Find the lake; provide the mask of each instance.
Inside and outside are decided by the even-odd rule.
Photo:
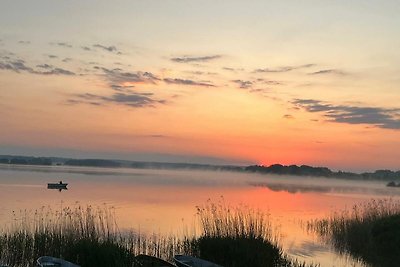
[[[120,229],[133,229],[146,233],[169,234],[179,235],[196,230],[196,206],[204,204],[209,200],[215,202],[222,201],[231,206],[244,205],[262,210],[268,214],[280,238],[280,243],[287,254],[307,263],[319,263],[323,266],[365,266],[347,256],[336,253],[331,246],[324,243],[314,234],[307,232],[304,226],[308,221],[329,216],[332,211],[350,209],[355,204],[372,199],[387,198],[400,199],[400,188],[390,188],[385,186],[385,182],[371,181],[348,181],[329,178],[316,178],[281,176],[228,172],[181,170],[157,170],[53,166],[49,167],[35,166],[18,166],[0,165],[0,221],[5,228],[16,218],[12,216],[13,210],[17,216],[22,211],[33,212],[43,207],[49,207],[55,210],[68,206],[80,206],[106,207],[112,209],[115,214]],[[47,190],[47,182],[57,182],[61,180],[69,183],[67,191]]]

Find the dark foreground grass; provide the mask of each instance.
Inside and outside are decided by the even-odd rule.
[[[14,224],[8,229],[3,231],[0,236],[0,256],[1,262],[13,266],[35,266],[35,260],[39,257],[45,255],[59,257],[78,264],[83,267],[88,266],[130,266],[133,260],[133,256],[130,249],[119,234],[112,220],[113,216],[108,209],[94,209],[89,206],[86,208],[78,207],[74,209],[65,208],[60,211],[53,211],[48,208],[44,208],[31,214],[24,212],[14,216]]]
[[[344,253],[348,253],[354,257],[365,262],[373,266],[384,267],[389,267],[400,266],[400,202],[389,200],[373,200],[353,207],[352,211],[335,212],[330,218],[313,222],[309,224],[310,228],[316,231],[328,241],[332,243],[337,250]]]
[[[262,212],[243,206],[234,208],[227,206],[222,202],[217,204],[209,202],[205,206],[197,207],[201,230],[201,237],[193,238],[190,243],[190,254],[219,264],[225,266],[235,267],[282,266],[305,266],[289,259],[283,252],[279,246],[277,240],[273,234],[272,227],[269,218]]]
[[[133,232],[127,233],[122,233],[118,230],[112,210],[105,208],[80,207],[72,208],[65,208],[60,211],[53,211],[49,208],[43,208],[33,213],[23,212],[14,216],[14,224],[0,233],[0,265],[5,264],[16,267],[21,266],[36,266],[35,262],[38,257],[46,255],[62,258],[75,263],[83,267],[114,267],[136,266],[134,255],[145,254],[155,256],[172,262],[174,254],[186,254],[206,259],[228,267],[305,266],[289,259],[283,252],[272,233],[272,228],[267,216],[261,212],[245,207],[231,208],[221,203],[215,204],[211,202],[197,209],[201,229],[200,234],[182,237],[153,235],[144,235]]]

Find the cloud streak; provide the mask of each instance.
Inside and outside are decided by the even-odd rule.
[[[210,87],[214,87],[216,86],[208,82],[203,82],[195,81],[187,79],[171,78],[166,78],[162,80],[168,84],[175,84],[184,85],[197,86]]]
[[[65,42],[58,42],[56,43],[50,43],[61,47],[69,48],[72,48],[73,47],[72,44]]]
[[[86,46],[81,46],[82,49],[86,51],[91,51],[92,49],[90,47]]]
[[[380,128],[399,130],[400,128],[400,108],[392,108],[370,107],[356,106],[336,105],[326,102],[310,99],[296,99],[291,103],[298,107],[312,113],[321,113],[328,121],[340,123],[355,124],[365,124]]]
[[[23,72],[27,72],[32,73],[35,71],[30,67],[25,65],[25,61],[23,60],[17,59],[19,60],[12,60],[0,62],[0,69],[4,70],[8,70],[13,71],[18,73]]]
[[[157,76],[150,72],[143,72],[139,71],[133,72],[125,71],[119,68],[110,69],[103,67],[95,66],[94,69],[102,71],[105,78],[111,83],[109,84],[118,85],[129,83],[131,84],[140,83],[145,83],[156,84],[156,82],[161,80]]]
[[[286,114],[282,116],[284,117],[282,118],[289,119],[293,119],[294,117],[290,114]]]
[[[20,59],[15,59],[17,60],[0,61],[0,70],[6,70],[13,71],[19,73],[25,72],[33,74],[44,75],[63,75],[72,76],[76,75],[74,72],[47,64],[43,64],[37,65],[37,69],[33,69],[33,68],[26,65],[25,61]]]
[[[320,75],[329,74],[340,75],[344,76],[342,75],[347,75],[347,73],[341,70],[333,69],[326,69],[318,71],[314,72],[308,74],[311,75]]]
[[[253,83],[252,81],[244,80],[236,79],[238,80],[233,80],[231,81],[239,86],[239,88],[244,89],[248,89],[252,87]]]
[[[159,100],[155,99],[153,93],[121,92],[117,92],[109,96],[104,96],[87,93],[83,94],[78,94],[74,95],[74,98],[68,100],[67,103],[70,104],[88,104],[96,106],[102,106],[108,104],[114,104],[123,105],[135,108],[150,107],[154,107],[159,104],[164,104],[167,102],[164,100]]]
[[[95,48],[99,48],[105,51],[112,52],[110,53],[123,54],[115,47],[117,46],[107,46],[99,44],[94,44],[93,47]],[[86,50],[85,48],[87,47],[83,48]]]
[[[187,56],[171,58],[170,60],[174,62],[181,63],[193,63],[206,62],[218,59],[222,57],[221,55],[212,55],[208,56],[192,57]]]
[[[252,72],[256,73],[280,73],[289,72],[294,70],[310,68],[315,66],[315,64],[303,64],[305,65],[293,66],[284,66],[276,68],[271,68],[257,69]]]
[[[270,85],[271,86],[282,85],[282,83],[278,81],[268,80],[260,78],[259,79],[249,80],[240,80],[242,79],[231,80],[231,81],[239,86],[239,88],[244,89],[251,89],[256,86]],[[257,92],[254,90],[252,90],[252,92]]]

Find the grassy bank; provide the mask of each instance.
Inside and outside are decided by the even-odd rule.
[[[389,200],[373,200],[368,202],[354,206],[352,210],[333,213],[330,218],[313,222],[309,224],[310,228],[318,232],[326,241],[331,242],[338,251],[349,254],[373,266],[387,267],[398,266],[400,259],[400,202]]]
[[[80,207],[72,208],[65,208],[55,211],[46,207],[34,212],[22,211],[14,216],[14,222],[11,226],[0,233],[0,264],[5,264],[16,267],[21,266],[36,266],[35,261],[39,256],[48,255],[65,259],[85,267],[114,267],[134,266],[134,255],[145,254],[156,256],[172,262],[174,254],[187,254],[203,258],[230,267],[264,266],[305,266],[291,260],[284,254],[272,232],[268,216],[258,211],[245,207],[232,208],[221,203],[209,203],[197,208],[199,223],[201,230],[200,235],[192,235],[180,238],[174,236],[144,235],[135,232],[123,233],[118,230],[112,210],[105,208]]]

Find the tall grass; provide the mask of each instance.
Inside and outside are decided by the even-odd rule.
[[[44,207],[32,213],[28,211],[22,211],[18,214],[14,213],[14,221],[8,229],[4,229],[0,236],[0,253],[1,261],[12,266],[35,266],[35,260],[39,257],[45,255],[49,255],[62,258],[74,262],[83,266],[130,266],[133,257],[131,256],[130,249],[125,243],[121,242],[122,238],[113,219],[114,217],[110,209],[95,209],[90,206],[83,208],[79,206],[73,209],[67,207],[60,210],[54,210]]]
[[[209,201],[206,205],[196,207],[202,233],[203,236],[210,237],[223,237],[246,238],[256,239],[259,238],[271,241],[273,241],[272,228],[268,215],[258,210],[242,205],[235,207],[231,207],[227,205],[222,201],[215,203]]]
[[[332,243],[339,252],[350,254],[358,259],[374,266],[397,266],[400,261],[400,202],[387,199],[382,200],[373,200],[353,206],[352,210],[346,210],[339,212],[334,212],[329,218],[321,220],[317,220],[308,224],[309,229],[317,232],[327,241]]]
[[[245,206],[231,207],[220,201],[219,203],[207,202],[206,205],[197,207],[197,214],[199,219],[201,231],[200,237],[195,238],[190,242],[189,251],[192,255],[209,260],[224,266],[237,267],[246,267],[250,266],[255,267],[282,266],[305,266],[305,264],[298,263],[289,259],[283,252],[279,246],[276,238],[273,233],[271,223],[268,215],[258,210]]]
[[[47,255],[62,258],[85,267],[115,267],[134,266],[135,262],[134,255],[145,254],[172,261],[174,254],[186,254],[210,260],[227,267],[305,266],[289,259],[283,252],[274,236],[268,215],[245,206],[241,206],[233,208],[221,202],[217,203],[208,202],[203,206],[197,208],[197,212],[200,231],[199,235],[194,232],[181,237],[173,235],[147,235],[132,231],[128,232],[122,232],[118,229],[113,210],[106,207],[94,208],[90,206],[84,207],[78,206],[73,208],[67,207],[60,210],[55,210],[45,207],[33,212],[23,211],[13,215],[14,221],[12,225],[0,232],[0,264],[5,264],[16,267],[36,266],[35,261],[39,256]]]

